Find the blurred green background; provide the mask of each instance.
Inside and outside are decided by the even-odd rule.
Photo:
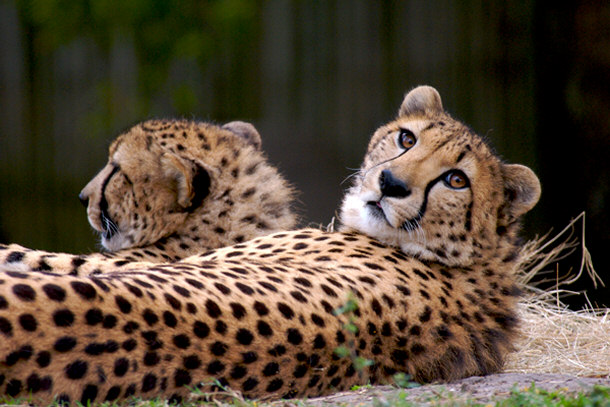
[[[366,1],[126,0],[1,0],[0,5],[0,242],[16,242],[31,247],[56,251],[83,252],[98,250],[95,236],[87,224],[85,211],[77,199],[78,192],[105,162],[108,144],[117,134],[145,118],[177,116],[222,122],[239,119],[253,122],[262,134],[264,147],[273,163],[301,190],[299,209],[305,225],[330,222],[346,184],[341,182],[358,167],[371,133],[377,126],[394,117],[405,91],[416,85],[429,84],[439,89],[447,110],[490,139],[505,160],[527,164],[539,174],[543,187],[542,199],[534,211],[526,217],[524,236],[530,238],[554,228],[558,231],[582,211],[587,210],[587,242],[597,270],[610,284],[610,222],[608,217],[610,142],[610,3],[595,1],[548,2],[544,1]],[[610,290],[589,291],[591,300],[610,305]],[[579,253],[559,264],[561,274],[577,264]]]

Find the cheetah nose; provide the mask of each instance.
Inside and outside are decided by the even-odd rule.
[[[404,182],[394,177],[390,170],[386,169],[381,172],[379,180],[379,183],[381,191],[384,196],[389,197],[403,198],[408,196],[412,193]]]
[[[89,197],[82,192],[78,195],[78,197],[80,201],[83,205],[83,206],[87,207],[88,205],[88,200],[90,199],[88,198]]]

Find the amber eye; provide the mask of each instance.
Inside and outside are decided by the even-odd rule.
[[[398,140],[399,144],[405,149],[407,150],[413,147],[415,144],[417,140],[414,134],[410,130],[404,129],[400,129]]]
[[[469,186],[469,181],[466,175],[461,171],[457,170],[453,170],[448,172],[445,178],[445,182],[450,188],[457,189],[461,189],[465,188]]]

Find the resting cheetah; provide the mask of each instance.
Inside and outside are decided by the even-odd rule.
[[[200,386],[209,391],[212,377],[249,397],[317,396],[368,382],[389,382],[396,371],[410,373],[417,381],[449,380],[498,371],[515,336],[517,289],[513,274],[519,251],[517,244],[518,218],[534,206],[541,194],[538,179],[528,167],[500,162],[481,138],[443,111],[439,94],[431,87],[418,87],[407,94],[396,119],[374,133],[356,182],[347,192],[341,208],[341,233],[307,229],[273,234],[170,264],[142,265],[121,272],[85,277],[6,273],[0,277],[0,364],[1,391],[9,396],[30,395],[35,402],[58,400],[87,402],[123,399],[133,395],[181,400],[190,393],[186,386]],[[359,307],[354,311],[356,332],[345,329],[349,315],[334,313],[352,293]],[[346,345],[353,354],[373,362],[362,371],[357,371],[351,358],[338,356],[333,350]]]
[[[232,122],[221,127],[206,123],[182,120],[151,120],[139,124],[117,138],[110,146],[108,163],[85,187],[78,196],[87,207],[89,223],[102,235],[102,246],[111,252],[83,255],[71,255],[29,250],[17,245],[0,245],[0,264],[10,264],[12,269],[34,270],[61,274],[86,275],[111,270],[116,271],[134,261],[164,262],[177,260],[210,249],[231,245],[259,236],[295,227],[296,219],[290,208],[294,191],[273,167],[269,165],[261,149],[261,136],[250,123]]]

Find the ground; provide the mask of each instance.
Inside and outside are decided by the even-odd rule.
[[[364,387],[354,391],[343,392],[325,397],[311,399],[304,402],[295,400],[273,403],[274,406],[303,406],[320,407],[341,405],[348,406],[374,406],[397,405],[391,401],[398,399],[400,392],[406,393],[406,400],[419,405],[425,405],[454,402],[458,403],[468,400],[483,404],[508,397],[515,386],[519,389],[524,389],[535,383],[536,387],[550,391],[562,389],[562,391],[573,392],[586,391],[595,385],[610,386],[610,377],[602,378],[585,378],[568,375],[552,374],[526,374],[504,373],[480,377],[472,377],[445,384],[432,384],[409,389],[400,389],[390,386],[382,386]]]

